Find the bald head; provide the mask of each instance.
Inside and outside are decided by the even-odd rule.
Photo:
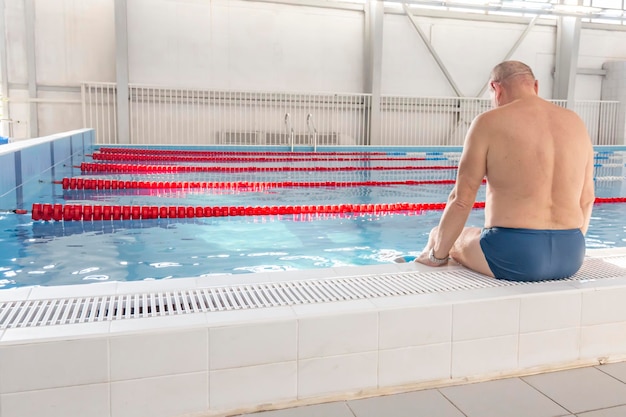
[[[498,107],[519,99],[538,95],[538,82],[529,66],[519,61],[504,61],[493,68],[491,75],[489,85],[493,106]]]
[[[533,72],[529,66],[519,61],[504,61],[494,67],[491,73],[491,81],[500,83],[511,80],[514,76],[516,81],[528,81],[534,83],[535,79]]]

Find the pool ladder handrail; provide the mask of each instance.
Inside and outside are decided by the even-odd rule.
[[[294,146],[295,136],[293,127],[291,123],[290,117],[290,113],[286,113],[284,118],[284,122],[287,130],[290,136],[290,147],[292,153],[294,150]]]
[[[309,135],[311,135],[312,133],[313,139],[313,151],[316,152],[317,144],[317,130],[313,121],[311,112],[307,116],[307,126],[309,131]]]

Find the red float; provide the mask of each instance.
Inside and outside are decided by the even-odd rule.
[[[124,206],[112,205],[100,206],[70,204],[69,205],[33,203],[31,214],[33,221],[43,221],[118,220],[129,220],[167,218],[183,218],[206,217],[235,216],[313,214],[311,213],[338,215],[353,213],[369,213],[420,212],[426,210],[443,210],[447,203],[410,203],[356,204],[326,205],[268,206],[261,207],[257,206],[217,206],[213,207],[187,206]],[[611,198],[596,198],[594,203],[626,203],[626,197],[613,197]],[[481,209],[485,207],[485,202],[475,202],[472,208]],[[26,214],[26,210],[13,210],[20,214]]]

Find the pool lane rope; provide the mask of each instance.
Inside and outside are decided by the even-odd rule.
[[[204,155],[160,155],[137,153],[109,153],[95,152],[90,155],[93,160],[102,161],[143,161],[188,162],[238,163],[246,162],[265,163],[300,162],[324,162],[365,161],[448,161],[447,157],[419,157],[397,156],[355,156],[351,157],[341,156],[297,156],[291,157],[277,156],[270,156],[262,154],[258,156],[248,156],[244,157],[240,156]]]
[[[240,216],[279,215],[320,214],[337,216],[358,214],[420,213],[426,211],[445,209],[447,203],[404,203],[382,204],[352,204],[330,205],[249,206],[146,206],[116,205],[48,204],[34,203],[32,207],[31,216],[34,221],[84,221],[157,219],[219,217]],[[618,198],[596,198],[594,203],[626,203],[626,197]],[[475,202],[472,208],[479,209],[485,208],[485,202]]]
[[[92,163],[84,162],[75,168],[80,168],[83,173],[97,172],[116,173],[164,173],[209,172],[223,172],[227,173],[244,172],[296,172],[303,171],[326,172],[353,171],[370,171],[413,170],[456,170],[459,166],[440,166],[436,165],[430,166],[349,166],[327,167],[314,166],[308,167],[261,167],[255,166],[233,167],[216,166],[190,165],[154,165],[134,164]]]
[[[98,152],[103,153],[158,155],[185,155],[208,156],[224,156],[229,155],[236,156],[240,155],[251,156],[265,155],[276,156],[365,156],[373,155],[380,156],[400,156],[414,154],[423,154],[429,156],[442,156],[444,152],[414,152],[392,151],[385,152],[381,151],[337,151],[323,152],[297,151],[292,152],[288,151],[222,151],[218,150],[210,151],[203,150],[163,149],[133,148],[119,148],[101,147]],[[459,152],[451,152],[449,153],[459,154]]]
[[[441,184],[455,184],[456,180],[451,179],[431,180],[377,181],[370,181],[338,182],[334,181],[296,182],[289,181],[273,182],[250,182],[246,181],[232,182],[169,181],[129,181],[110,179],[84,178],[65,178],[60,181],[54,181],[55,184],[61,184],[64,190],[106,190],[129,189],[232,189],[253,191],[274,188],[291,188],[304,187],[308,188],[327,187],[357,187],[368,186],[373,187],[382,186],[408,185],[406,186]]]
[[[143,206],[117,205],[45,204],[34,203],[32,207],[32,220],[37,221],[41,220],[48,221],[133,220],[175,218],[223,217],[232,216],[277,215],[308,214],[333,214],[378,213],[409,212],[420,212],[428,210],[444,210],[446,203],[407,203],[385,204],[352,204],[330,205],[250,206],[246,207],[242,206]],[[484,208],[484,203],[476,202],[474,208]]]

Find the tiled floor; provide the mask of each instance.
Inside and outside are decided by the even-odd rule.
[[[562,371],[517,378],[512,378],[479,383],[418,391],[394,395],[300,407],[296,408],[247,414],[246,417],[575,417],[626,417],[626,362],[612,364]]]

